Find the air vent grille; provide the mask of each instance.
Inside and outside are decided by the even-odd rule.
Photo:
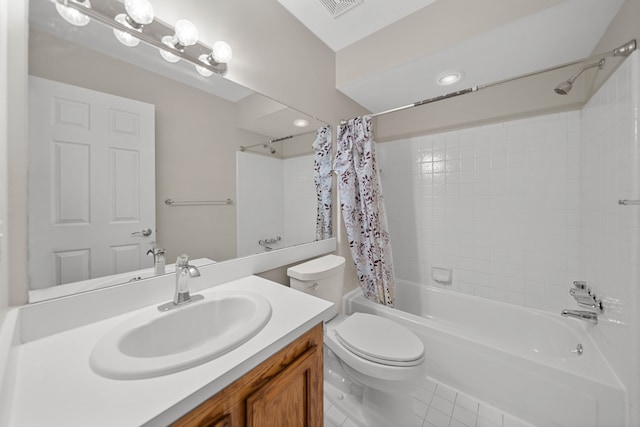
[[[336,18],[343,14],[349,10],[362,3],[363,0],[318,0],[327,10],[333,18]]]

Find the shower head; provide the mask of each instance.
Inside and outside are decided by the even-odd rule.
[[[603,69],[605,64],[605,59],[601,59],[601,60],[595,63],[589,64],[580,69],[577,73],[572,76],[567,80],[559,84],[554,90],[556,94],[563,95],[567,95],[571,91],[574,81],[586,70],[591,68],[598,67],[599,69]]]
[[[572,88],[572,82],[570,81],[565,81],[561,83],[554,89],[557,94],[561,95],[565,95],[569,93],[569,92]]]

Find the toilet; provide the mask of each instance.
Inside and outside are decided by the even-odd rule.
[[[362,426],[412,426],[415,422],[411,393],[419,388],[426,377],[425,351],[423,342],[407,328],[386,318],[366,313],[340,314],[343,291],[345,258],[334,255],[327,255],[289,268],[287,272],[290,279],[290,287],[335,303],[336,315],[325,324],[324,347],[324,366],[325,385],[325,394],[332,404],[346,412],[353,421]]]

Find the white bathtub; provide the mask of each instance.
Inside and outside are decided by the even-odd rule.
[[[610,427],[627,427],[626,403],[627,392],[587,333],[587,328],[598,327],[578,320],[565,318],[553,314],[404,281],[396,280],[396,308],[392,309],[366,300],[358,288],[345,296],[343,302],[345,313],[362,312],[372,313],[390,318],[410,328],[424,341],[427,355],[428,376],[538,426],[579,427],[595,426]],[[582,354],[573,351],[582,344]]]

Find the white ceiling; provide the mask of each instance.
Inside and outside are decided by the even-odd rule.
[[[437,0],[364,0],[359,4],[336,18],[331,15],[319,0],[277,0],[328,46],[333,50],[337,51],[391,24],[432,3]],[[340,3],[340,0],[324,0],[336,3]]]
[[[337,89],[374,113],[467,88],[494,82],[590,56],[608,26],[625,0],[565,0],[558,2],[549,2],[552,6],[524,16],[514,13],[495,25],[451,44],[441,35],[427,28],[421,28],[423,36],[432,43],[442,43],[428,52],[418,52],[410,60],[385,64],[384,68],[375,69],[356,63],[343,64],[344,58],[338,55],[336,67],[349,67],[350,80],[337,84]],[[366,47],[367,39],[376,40],[375,36],[384,26],[421,25],[415,20],[401,19],[423,8],[437,10],[441,15],[438,19],[453,26],[458,25],[460,10],[455,7],[445,8],[442,2],[456,3],[450,0],[395,0],[367,0],[340,16],[334,19],[317,0],[277,0],[319,38],[335,51],[347,48],[349,44]],[[446,70],[460,70],[465,76],[459,83],[444,87],[436,84],[435,77]],[[492,21],[496,14],[505,14],[506,8],[495,8],[501,1],[508,2],[512,0],[493,1],[494,9],[488,8],[472,19]],[[403,39],[395,40],[396,46],[403,46]],[[527,0],[534,4],[539,0]],[[409,35],[416,32],[404,31]],[[620,40],[621,45],[628,40]]]

